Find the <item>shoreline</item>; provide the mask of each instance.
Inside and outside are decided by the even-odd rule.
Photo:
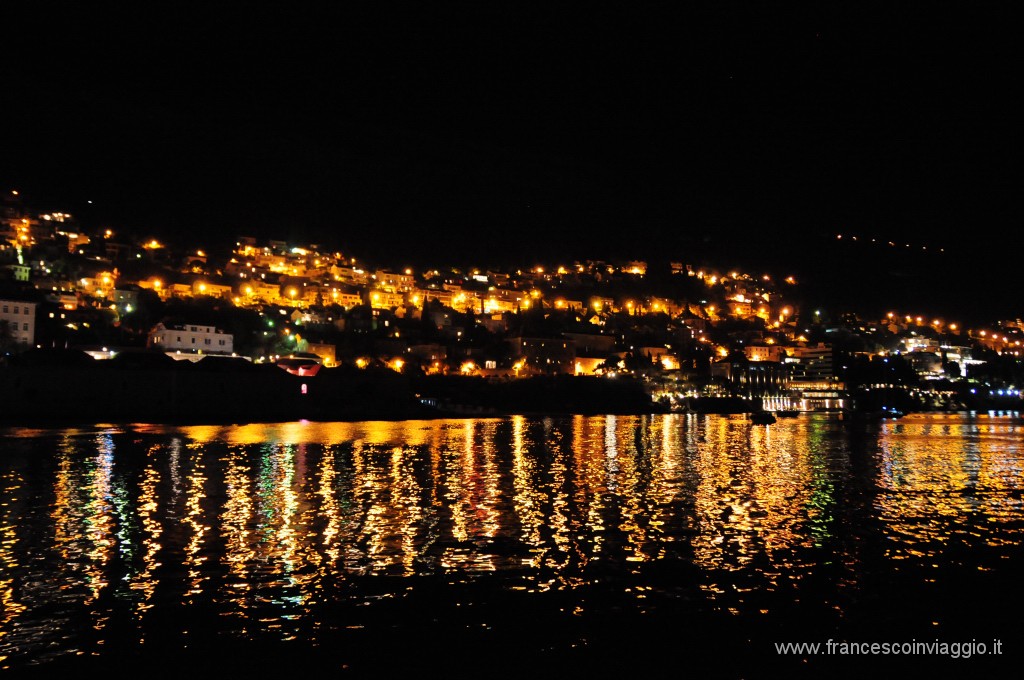
[[[322,370],[315,376],[297,376],[272,365],[258,366],[247,365],[238,370],[204,370],[201,362],[194,365],[127,367],[112,365],[6,367],[0,370],[0,426],[22,426],[70,423],[121,423],[144,422],[187,424],[197,423],[286,422],[304,420],[326,422],[388,421],[532,414],[556,415],[637,414],[660,412],[666,410],[650,398],[639,380],[616,380],[571,376],[539,376],[503,382],[460,376],[408,376],[386,369],[339,368]]]
[[[623,376],[613,379],[591,376],[553,375],[501,380],[467,376],[411,376],[387,369],[342,367],[322,370],[315,376],[298,376],[272,365],[235,364],[231,366],[183,362],[160,365],[118,365],[112,361],[83,365],[0,366],[0,427],[70,427],[100,423],[155,423],[177,425],[294,422],[343,422],[425,420],[522,416],[541,417],[683,413],[727,415],[760,411],[752,402],[728,398],[695,398],[687,402],[688,409],[674,411],[654,400],[638,377]],[[1020,399],[1006,402],[980,401],[965,408],[928,410],[907,407],[903,413],[1019,412],[1024,405]],[[847,410],[847,414],[871,417],[871,408]]]
[[[737,416],[746,414],[731,412],[699,412],[671,411],[583,413],[575,412],[484,412],[478,413],[430,411],[420,413],[401,415],[380,414],[363,418],[341,418],[329,419],[307,418],[285,419],[225,419],[221,420],[208,418],[153,421],[149,420],[115,419],[81,420],[37,419],[14,421],[0,418],[0,437],[9,430],[28,429],[54,430],[59,429],[90,429],[117,428],[131,431],[138,427],[242,427],[256,425],[274,425],[294,423],[324,424],[337,423],[433,421],[442,420],[500,419],[515,417],[536,418],[551,418],[617,416],[671,415],[688,416]],[[987,416],[993,412],[999,417],[1022,417],[1022,409],[958,409],[916,411],[894,420],[921,415],[936,415]],[[799,413],[799,417],[828,417],[841,418],[850,414],[837,411],[808,411]]]

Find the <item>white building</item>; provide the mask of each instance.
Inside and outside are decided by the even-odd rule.
[[[35,323],[36,303],[4,299],[0,301],[0,324],[6,325],[11,340],[16,343],[24,343],[31,346],[35,340]]]
[[[213,354],[225,354],[229,355],[233,353],[233,335],[217,330],[214,326],[207,326],[190,324],[167,326],[159,323],[148,335],[147,346],[161,349],[170,352]]]

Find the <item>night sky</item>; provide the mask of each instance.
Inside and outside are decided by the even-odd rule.
[[[1023,244],[1020,216],[1019,47],[1008,3],[932,7],[923,3],[676,3],[560,6],[496,2],[416,5],[354,2],[313,11],[296,3],[254,3],[213,11],[200,4],[31,5],[7,13],[2,71],[4,148],[0,179],[35,202],[113,227],[169,239],[232,240],[237,234],[317,241],[365,257],[399,264],[545,262],[561,259],[728,257],[765,266],[806,265],[823,254],[848,266],[871,260],[871,251],[836,250],[835,233],[912,243],[917,271],[963,266],[1005,280]]]

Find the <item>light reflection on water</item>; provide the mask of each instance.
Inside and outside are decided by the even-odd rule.
[[[532,595],[580,592],[574,614],[586,613],[596,588],[625,592],[637,612],[655,611],[658,599],[683,598],[694,608],[756,618],[803,588],[801,582],[827,569],[834,585],[812,591],[822,606],[842,611],[866,588],[865,577],[888,569],[931,584],[948,564],[986,571],[1019,554],[1024,460],[1019,419],[923,415],[853,427],[830,416],[807,416],[763,428],[739,416],[663,415],[639,417],[504,418],[426,421],[174,427],[139,425],[68,431],[6,431],[0,441],[0,668],[79,653],[98,654],[110,647],[145,644],[157,635],[193,635],[195,628],[241,640],[300,640],[328,645],[345,629],[370,625],[354,609],[399,596],[431,577],[449,583],[494,582],[494,588]]]

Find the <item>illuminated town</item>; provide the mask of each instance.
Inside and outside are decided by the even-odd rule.
[[[527,263],[512,271],[473,268],[391,269],[324,245],[237,237],[231,252],[214,252],[199,242],[184,249],[107,228],[87,234],[71,213],[32,211],[17,190],[6,191],[0,249],[4,279],[0,336],[6,365],[41,365],[64,353],[117,364],[144,355],[189,362],[228,358],[254,365],[273,365],[311,382],[337,368],[384,369],[412,377],[466,376],[497,384],[540,376],[571,376],[639,381],[653,409],[672,411],[879,411],[1005,409],[1020,407],[1022,320],[996,319],[982,327],[968,327],[956,318],[936,318],[912,309],[893,309],[875,318],[805,304],[799,272],[721,270],[679,259],[664,273],[651,272],[643,260]],[[419,402],[431,406],[482,408],[449,389],[443,396],[418,388]]]
[[[1024,641],[1013,615],[1024,609],[1024,305],[1021,298],[1020,126],[1014,79],[1022,43],[1013,3],[531,3],[12,3],[4,5],[3,138],[0,165],[0,678],[193,677],[441,678],[786,680],[999,678],[1021,673]]]

